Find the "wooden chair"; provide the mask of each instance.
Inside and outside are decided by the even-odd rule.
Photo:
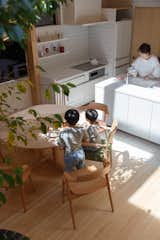
[[[109,175],[112,165],[112,149],[113,137],[117,129],[117,123],[118,122],[114,121],[107,139],[107,144],[100,146],[103,146],[106,151],[105,152],[103,163],[103,167],[100,169],[93,165],[88,166],[85,168],[68,173],[69,172],[64,172],[62,183],[62,200],[64,204],[64,198],[66,193],[69,203],[72,220],[74,230],[76,227],[75,218],[73,210],[72,201],[72,200],[79,197],[95,192],[100,189],[106,187],[108,191],[110,203],[112,211],[113,213],[114,209],[112,198],[109,180]],[[90,144],[87,146],[93,146],[97,147],[97,144]],[[109,143],[109,147],[108,149],[108,145]],[[100,145],[99,143],[98,146]]]
[[[22,186],[16,185],[16,187],[18,187],[20,191],[20,194],[22,205],[25,213],[27,210],[25,198],[25,193],[24,188],[27,181],[29,180],[31,184],[34,191],[35,191],[35,190],[32,179],[31,174],[31,167],[27,165],[23,165],[22,168],[22,180],[23,184]],[[0,164],[0,169],[9,174],[12,174],[13,176],[13,167],[4,163],[4,158],[1,152],[0,153],[0,158],[2,161]],[[1,187],[4,188],[6,190],[8,190],[10,188],[8,184],[6,183]]]
[[[89,109],[93,109],[101,111],[104,113],[103,122],[105,122],[105,126],[106,125],[109,114],[108,106],[104,104],[100,103],[98,103],[92,102],[84,106],[82,106],[81,105],[80,110],[84,110],[82,111]]]
[[[113,139],[115,134],[116,134],[118,127],[118,122],[115,120],[114,120],[109,130],[109,132],[107,138],[107,153],[111,152],[110,153],[110,160],[112,166],[112,154],[113,156],[112,151]]]

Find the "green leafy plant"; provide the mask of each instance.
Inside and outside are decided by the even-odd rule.
[[[27,36],[28,30],[39,21],[41,17],[47,14],[53,15],[53,14],[57,9],[58,8],[60,3],[65,4],[66,4],[66,0],[0,0],[0,47],[1,49],[5,48],[4,41],[4,39],[8,38],[12,40],[20,43],[23,48],[25,45],[25,40]]]
[[[5,40],[10,40],[18,42],[22,48],[26,49],[26,41],[29,30],[39,21],[41,17],[45,15],[46,13],[52,15],[56,11],[60,4],[66,4],[67,0],[0,0],[0,50],[5,49]],[[8,147],[13,147],[15,140],[23,142],[24,145],[27,145],[27,138],[25,132],[25,127],[29,125],[24,118],[20,117],[10,117],[11,107],[8,103],[8,97],[15,94],[17,100],[21,100],[21,96],[26,93],[26,87],[20,82],[16,85],[16,89],[13,87],[8,87],[7,90],[0,93],[0,124],[5,125],[8,129],[8,137],[7,139]],[[7,173],[4,169],[0,169],[0,188],[5,184],[12,188],[17,184],[22,185],[22,178],[21,180],[22,173],[22,168],[20,167],[12,170],[12,173]],[[30,109],[29,111],[39,123],[39,128],[43,133],[47,133],[47,123],[53,124],[55,127],[61,126],[63,120],[59,114],[55,114],[51,117],[41,117],[34,109]],[[58,94],[62,91],[64,95],[69,96],[70,88],[75,87],[73,84],[69,83],[67,85],[63,85],[56,83],[52,83],[46,90],[46,97],[49,102],[51,98],[51,92],[53,91]],[[6,203],[6,198],[4,193],[0,190],[0,205]],[[29,126],[28,131],[32,137],[36,139],[36,135],[34,132],[34,126]],[[3,160],[5,164],[11,164],[11,159],[7,157],[4,157]],[[41,66],[37,66],[38,70],[44,71]],[[32,86],[30,79],[25,82]]]

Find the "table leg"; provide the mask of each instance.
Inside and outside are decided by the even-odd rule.
[[[64,150],[58,147],[52,149],[54,161],[55,161],[57,168],[58,168],[63,171],[64,171]]]

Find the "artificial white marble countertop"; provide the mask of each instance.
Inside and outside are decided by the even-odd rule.
[[[116,89],[115,91],[120,93],[135,97],[147,100],[154,102],[156,102],[160,103],[160,88],[156,87],[150,88],[146,88],[134,85],[129,84],[127,85],[128,84],[124,85]]]
[[[47,72],[42,72],[41,75],[42,77],[41,84],[44,84],[55,81],[62,81],[77,77],[83,75],[85,75],[92,71],[102,68],[102,66],[98,67],[95,66],[95,68],[91,70],[87,71],[85,71],[73,68],[73,66],[86,62],[88,62],[88,60],[87,60],[83,62],[74,63],[70,65],[67,65],[57,66],[57,68],[55,68],[51,65],[45,66],[45,71]],[[104,64],[104,67],[108,66],[107,65]]]

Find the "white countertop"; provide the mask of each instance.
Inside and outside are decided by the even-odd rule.
[[[46,72],[42,72],[41,75],[42,77],[41,84],[43,84],[55,81],[60,81],[65,80],[83,75],[87,75],[89,72],[102,68],[102,65],[101,67],[97,67],[97,69],[95,65],[95,68],[89,71],[84,71],[73,68],[73,66],[83,63],[81,62],[79,63],[75,63],[71,65],[62,66],[55,68],[51,65],[49,65],[46,67],[45,68]],[[105,68],[108,65],[104,65]]]
[[[129,84],[127,85],[128,84],[124,85],[116,89],[115,91],[121,93],[131,96],[133,96],[139,98],[145,99],[153,102],[157,102],[160,103],[160,88],[155,87],[153,88],[146,88],[134,85]]]

